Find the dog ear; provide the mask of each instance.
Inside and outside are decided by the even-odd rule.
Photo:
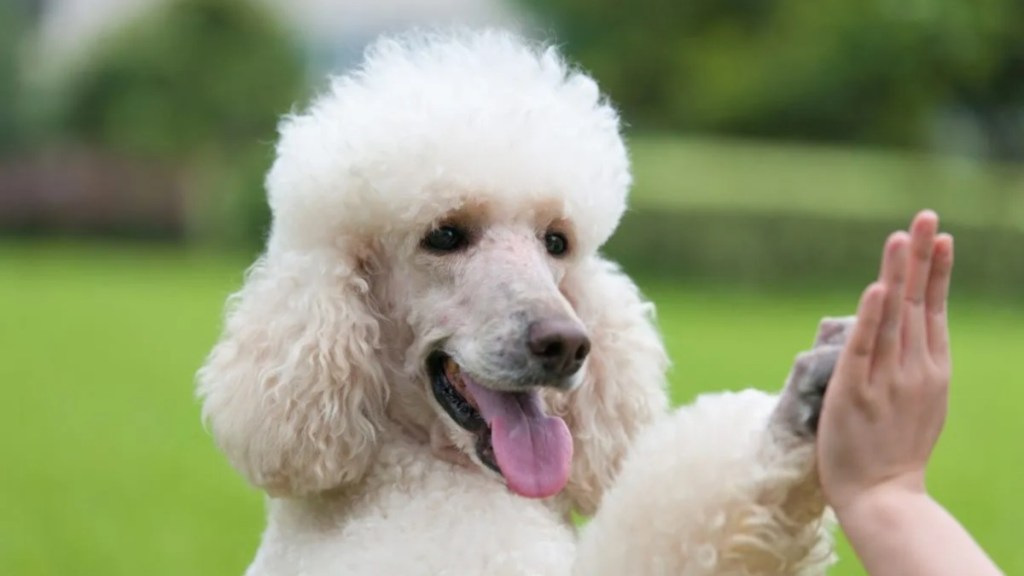
[[[634,283],[615,264],[594,255],[573,267],[563,282],[563,290],[588,330],[592,346],[584,368],[583,383],[569,394],[549,397],[551,409],[566,420],[574,437],[574,455],[570,479],[566,489],[574,508],[584,515],[594,514],[604,492],[612,484],[624,456],[638,432],[657,418],[667,413],[668,401],[665,377],[669,362],[660,336],[655,326],[653,305],[645,301]]]
[[[250,482],[275,496],[315,493],[360,479],[376,451],[377,423],[382,421],[387,395],[383,370],[376,358],[379,347],[379,319],[368,304],[369,285],[359,270],[359,262],[347,262],[335,252],[283,252],[262,256],[249,271],[243,288],[229,299],[224,332],[198,374],[198,395],[203,401],[203,415],[223,453]]]

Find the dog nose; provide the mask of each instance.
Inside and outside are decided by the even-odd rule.
[[[579,370],[590,350],[590,342],[582,327],[577,323],[568,319],[546,319],[532,322],[528,329],[528,348],[545,370],[555,376],[562,377],[570,376]]]

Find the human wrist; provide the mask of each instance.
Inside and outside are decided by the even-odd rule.
[[[883,531],[899,530],[912,520],[916,511],[935,504],[931,497],[923,488],[910,487],[895,483],[877,486],[859,493],[840,505],[834,507],[834,511],[843,529],[851,539],[856,538],[859,533],[876,533]]]

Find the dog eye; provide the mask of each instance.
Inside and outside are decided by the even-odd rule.
[[[444,226],[431,230],[425,237],[422,243],[424,247],[436,252],[451,252],[459,249],[465,246],[467,242],[466,234],[461,230],[453,226]]]
[[[544,238],[546,250],[550,254],[554,256],[562,256],[568,251],[568,242],[566,238],[563,234],[555,232],[548,232]]]

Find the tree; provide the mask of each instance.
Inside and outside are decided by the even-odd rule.
[[[1000,88],[997,79],[1019,78],[1020,63],[1024,58],[1024,4],[1016,0],[865,2],[858,0],[639,0],[629,3],[612,0],[525,0],[553,22],[568,51],[596,76],[633,125],[644,129],[701,131],[745,135],[913,146],[926,146],[930,136],[929,126],[941,109],[965,104],[969,93],[975,102],[1001,100],[1018,88]],[[1015,97],[1017,110],[1024,104],[1019,95]]]
[[[13,2],[1,2],[0,7],[0,153],[9,152],[20,145],[22,127],[18,117],[19,110],[20,80],[18,56],[26,19],[18,4]]]
[[[271,147],[277,120],[302,94],[305,84],[300,50],[271,14],[260,11],[257,3],[244,0],[168,0],[153,12],[119,30],[95,49],[83,69],[73,77],[59,121],[69,139],[122,155],[165,159],[179,164],[194,177],[195,201],[202,207],[195,222],[204,233],[251,241],[258,239],[269,220],[262,191],[262,178],[271,158]]]

